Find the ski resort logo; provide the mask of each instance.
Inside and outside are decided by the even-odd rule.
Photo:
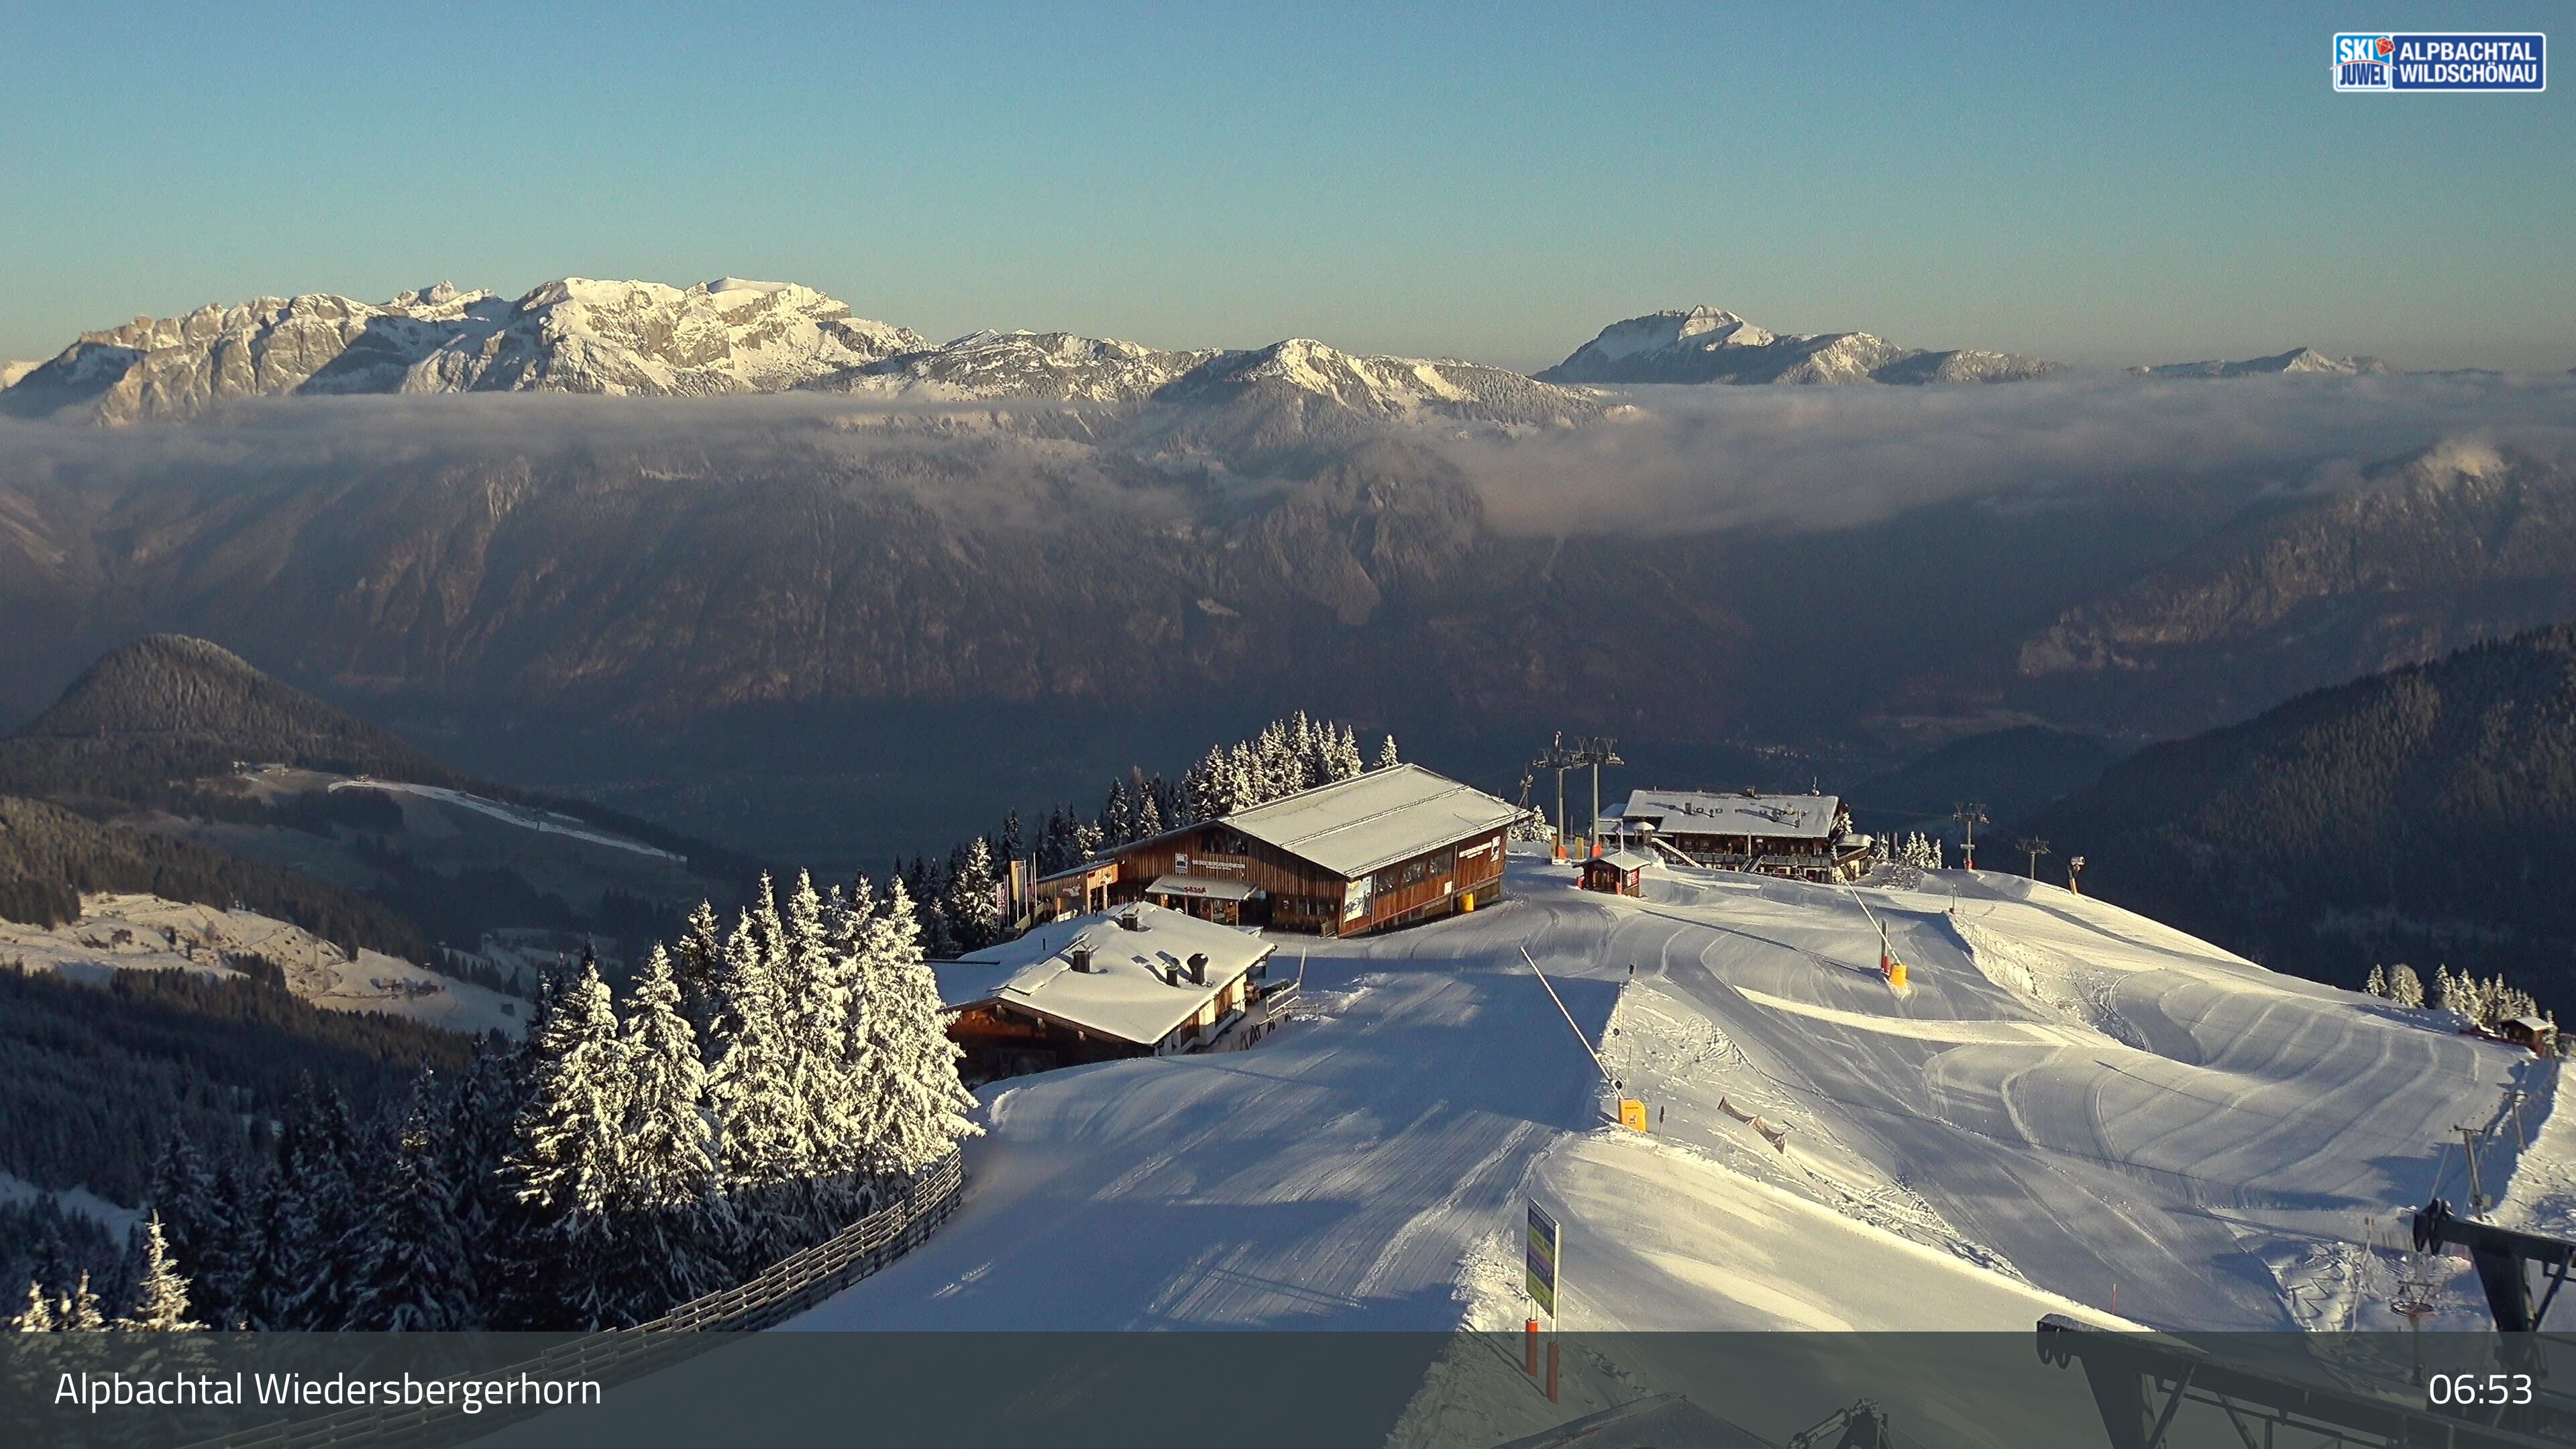
[[[2343,34],[2334,35],[2335,72],[2334,90],[2343,91],[2388,90],[2389,61],[2396,47],[2393,35]]]
[[[2340,91],[2540,92],[2545,90],[2545,35],[2538,33],[2478,33],[2336,33],[2333,37],[2333,90]]]

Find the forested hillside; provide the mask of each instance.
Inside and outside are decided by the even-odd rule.
[[[422,963],[434,958],[430,943],[417,926],[376,900],[281,868],[234,857],[192,842],[94,821],[46,803],[0,795],[0,918],[48,926],[79,919],[81,893],[130,892],[226,908],[238,903],[258,913],[293,923],[350,951],[363,947]]]
[[[473,1039],[382,1014],[328,1011],[290,995],[274,968],[251,958],[232,958],[249,976],[220,979],[183,971],[119,971],[103,987],[74,984],[49,973],[22,972],[0,959],[0,1169],[47,1188],[85,1187],[119,1204],[142,1204],[151,1161],[173,1133],[188,1136],[211,1160],[248,1162],[264,1147],[264,1123],[282,1115],[302,1080],[325,1082],[369,1117],[402,1099],[420,1068],[459,1069],[472,1057]]]
[[[2568,880],[2576,879],[2576,625],[2559,625],[2300,697],[2245,724],[2144,750],[2030,822],[2061,852],[2087,856],[2086,889],[2281,968],[2356,986],[2376,961],[2505,973],[2547,1003],[2564,1003],[2576,988],[2576,937],[2564,905]]]
[[[473,783],[394,736],[268,676],[220,646],[180,635],[155,635],[107,655],[76,679],[56,704],[0,744],[0,792],[157,805],[197,793],[191,782],[231,774],[237,762],[274,763],[468,789]]]

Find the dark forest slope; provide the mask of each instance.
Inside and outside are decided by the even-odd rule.
[[[459,787],[472,783],[394,736],[265,674],[232,653],[202,639],[156,634],[106,655],[76,679],[56,704],[0,744],[0,792],[155,804],[190,781],[228,773],[239,760]]]
[[[2148,749],[2121,763],[2032,822],[2065,853],[2088,856],[2087,889],[2279,967],[2343,984],[2356,984],[2375,960],[2493,970],[2561,1005],[2576,991],[2576,931],[2567,919],[2567,883],[2576,877],[2576,625],[2559,625],[2300,697],[2244,724]]]

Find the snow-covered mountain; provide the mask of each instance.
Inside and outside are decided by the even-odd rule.
[[[2013,381],[2056,371],[2058,364],[2017,355],[1972,349],[1937,351],[1907,348],[1863,332],[1780,335],[1729,312],[1702,306],[1683,311],[1667,310],[1615,323],[1537,378],[1556,383],[1915,384]]]
[[[41,360],[28,360],[24,361],[0,361],[0,389],[6,389],[43,364]]]
[[[928,344],[909,330],[852,316],[847,306],[807,287],[727,278],[682,289],[658,283],[569,278],[542,285],[515,301],[442,283],[373,305],[322,293],[218,307],[89,333],[9,387],[0,402],[19,415],[51,415],[68,408],[105,423],[186,419],[238,399],[296,393],[536,391],[647,395],[689,395],[785,389]]]
[[[1355,356],[1303,338],[1248,351],[1168,350],[1059,332],[981,331],[940,346],[905,328],[855,317],[848,306],[808,287],[728,278],[689,287],[569,278],[541,285],[516,301],[442,284],[371,305],[328,294],[265,299],[92,332],[0,393],[0,409],[22,416],[72,415],[110,424],[188,419],[235,400],[289,394],[509,391],[681,396],[808,389],[929,400],[1032,400],[1310,411],[1344,426],[1365,422],[1559,425],[1597,414],[1593,400],[1510,372],[1457,361]]]
[[[982,400],[1015,398],[1113,403],[1141,401],[1189,371],[1222,354],[1214,350],[1165,351],[1115,339],[1094,339],[1063,332],[996,331],[987,329],[938,347],[909,351],[814,381],[819,389]]]
[[[2233,361],[2209,360],[2131,368],[2131,373],[2142,376],[2184,378],[2221,378],[2276,374],[2386,374],[2395,370],[2383,360],[2368,356],[2332,357],[2303,346],[2278,355]]]

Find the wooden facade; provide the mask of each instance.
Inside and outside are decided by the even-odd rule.
[[[1166,1055],[1198,1050],[1226,1028],[1255,998],[1262,985],[1245,975],[1226,983],[1188,1020],[1156,1042],[1137,1042],[1054,1018],[1041,1011],[1014,1002],[983,1001],[957,1009],[947,1016],[947,1034],[965,1053],[960,1072],[969,1085],[1070,1066],[1137,1057]]]
[[[1225,881],[1248,886],[1254,894],[1240,901],[1167,893],[1152,896],[1157,903],[1229,925],[1312,932],[1324,936],[1353,936],[1494,903],[1502,898],[1505,830],[1498,828],[1400,860],[1353,880],[1216,822],[1133,843],[1092,869],[1114,867],[1117,876],[1105,889],[1111,905],[1147,898],[1155,883],[1168,877]],[[1042,900],[1064,897],[1059,881],[1081,882],[1085,872],[1067,872],[1041,883]]]

